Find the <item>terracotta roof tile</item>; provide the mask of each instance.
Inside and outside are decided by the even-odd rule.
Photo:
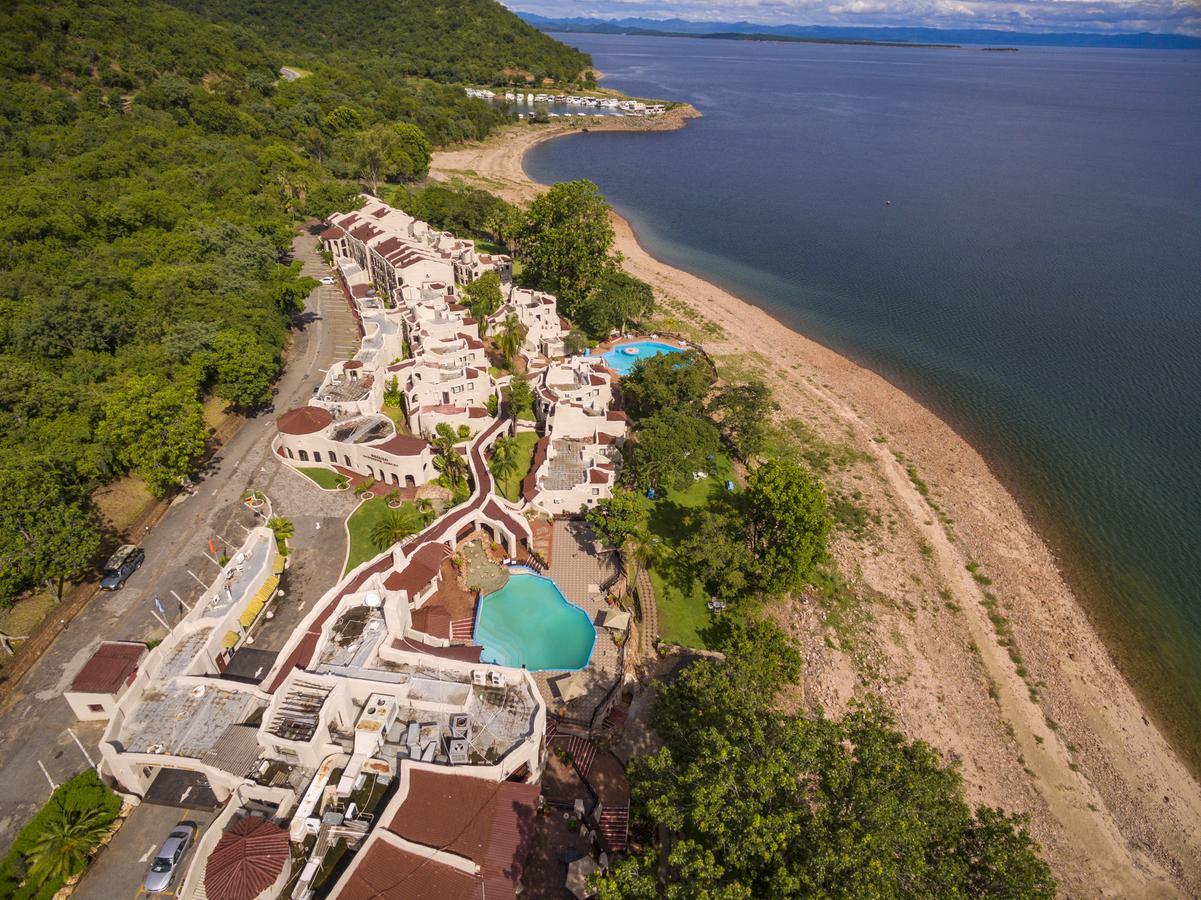
[[[72,681],[71,691],[90,693],[109,693],[114,694],[135,675],[141,658],[147,651],[146,646],[140,643],[122,642],[103,642]]]

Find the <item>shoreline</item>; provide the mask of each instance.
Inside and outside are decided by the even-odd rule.
[[[882,377],[793,329],[717,286],[649,255],[626,220],[615,214],[616,246],[628,271],[653,285],[657,294],[722,327],[722,337],[701,340],[716,358],[756,366],[785,409],[811,423],[828,440],[849,441],[870,463],[853,484],[891,524],[872,549],[840,537],[832,550],[841,571],[874,598],[868,630],[880,671],[859,672],[846,653],[822,647],[820,615],[807,602],[785,612],[807,652],[806,693],[835,713],[852,696],[881,695],[907,733],[933,743],[948,759],[959,759],[969,800],[1026,812],[1065,893],[1163,896],[1201,892],[1201,788],[1146,712],[1027,512],[982,455],[945,421]],[[518,127],[473,148],[437,152],[431,174],[434,178],[463,177],[512,200],[527,200],[541,188],[527,177],[520,161],[535,144],[583,129],[656,131],[685,126],[690,110],[672,110],[660,120],[569,123],[529,131]],[[1000,642],[990,616],[1002,607],[1021,655],[1019,664]],[[988,592],[965,566],[975,564],[992,579]],[[944,605],[928,597],[931,587],[947,598]]]

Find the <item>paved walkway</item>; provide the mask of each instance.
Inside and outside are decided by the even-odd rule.
[[[639,648],[641,655],[645,657],[655,653],[655,639],[660,634],[658,610],[653,584],[645,567],[640,567],[635,578],[635,588],[638,595],[641,618],[639,624]]]

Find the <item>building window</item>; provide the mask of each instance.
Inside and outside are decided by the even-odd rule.
[[[88,704],[88,710],[93,713],[103,713],[104,709],[103,705],[99,704]]]
[[[321,462],[321,453],[315,450],[313,456],[315,462]]]
[[[294,458],[294,454],[290,448],[284,448],[289,459]]]
[[[600,492],[600,488],[593,488],[591,493],[595,496],[599,496]]]
[[[308,461],[308,456],[307,451],[303,450],[299,450],[298,453],[301,461]]]

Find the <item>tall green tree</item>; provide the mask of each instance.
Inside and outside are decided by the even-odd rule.
[[[521,322],[515,313],[509,313],[502,322],[495,338],[497,346],[509,367],[513,366],[513,362],[522,346],[529,329]]]
[[[534,419],[533,406],[533,394],[528,378],[524,373],[519,372],[513,374],[510,381],[509,398],[510,413],[516,419]]]
[[[503,301],[500,279],[496,272],[489,271],[475,281],[463,287],[462,292],[465,300],[473,316],[479,323],[481,335],[485,332],[487,318],[499,309]]]
[[[161,496],[191,473],[195,462],[204,450],[207,432],[201,405],[188,388],[170,383],[160,377],[146,375],[129,379],[123,388],[113,393],[104,404],[99,436],[119,463],[137,472],[156,496]]]
[[[489,464],[492,474],[503,482],[504,493],[510,493],[511,478],[516,472],[520,463],[520,449],[517,439],[511,436],[505,436],[497,439],[493,446],[493,454]]]
[[[771,390],[760,379],[751,379],[744,382],[730,384],[722,388],[708,403],[709,414],[717,418],[723,435],[740,460],[747,462],[762,450],[765,442],[771,417],[779,407],[772,398]]]
[[[963,799],[961,777],[927,744],[906,740],[880,708],[860,708],[838,721],[780,713],[776,694],[800,674],[800,657],[790,640],[773,624],[753,622],[741,625],[728,623],[718,642],[726,658],[698,660],[662,689],[652,720],[665,748],[632,761],[630,776],[635,815],[672,833],[671,848],[662,864],[656,853],[636,854],[619,863],[597,883],[602,900],[650,897],[687,898],[830,897],[1053,898],[1056,886],[1021,818],[990,808],[970,809]]]
[[[358,174],[367,181],[371,188],[371,193],[378,196],[380,183],[385,182],[409,181],[425,176],[433,153],[429,141],[417,126],[407,123],[375,125],[357,134],[351,143],[353,158]]]
[[[434,466],[441,474],[448,488],[454,491],[466,483],[468,469],[467,462],[456,446],[462,440],[446,422],[440,422],[436,427],[435,433],[431,441],[431,448],[434,454]]]
[[[824,556],[830,525],[823,486],[792,459],[780,459],[767,462],[752,471],[742,498],[745,510],[747,544],[756,561],[756,588],[764,594],[777,594],[798,589],[810,575],[815,565]]]
[[[211,354],[213,373],[213,393],[236,407],[250,409],[265,405],[271,401],[271,385],[279,369],[279,361],[276,355],[252,336],[241,331],[225,330],[215,337]]]
[[[689,484],[696,472],[711,472],[716,454],[720,452],[720,438],[717,428],[707,419],[679,409],[664,409],[641,422],[630,455],[628,466],[630,479],[640,489],[654,488],[659,491],[668,488],[681,488]]]
[[[527,213],[526,222],[519,236],[525,277],[542,289],[557,295],[565,315],[572,316],[578,306],[597,288],[603,277],[616,270],[616,260],[610,255],[615,237],[609,214],[610,209],[594,183],[586,179],[556,184],[532,202]]]
[[[691,350],[684,353],[666,353],[638,359],[633,369],[621,382],[621,390],[627,411],[635,419],[646,418],[664,410],[686,411],[697,416],[703,415],[704,402],[713,382],[712,370],[701,355]]]
[[[644,321],[650,317],[654,310],[654,294],[650,285],[620,270],[613,270],[601,276],[591,294],[577,305],[575,320],[594,338],[606,337],[613,330],[625,332],[630,325]]]
[[[84,575],[90,570],[100,549],[101,527],[99,518],[85,489],[46,457],[7,462],[0,469],[0,599],[10,600],[31,584],[45,584],[61,602],[66,582]]]

